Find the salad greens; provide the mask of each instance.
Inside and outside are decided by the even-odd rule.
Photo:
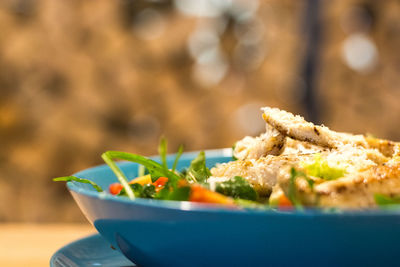
[[[301,200],[298,196],[296,186],[296,179],[300,177],[303,177],[307,182],[311,190],[313,190],[314,186],[314,181],[307,176],[304,172],[298,171],[293,167],[290,169],[290,173],[289,188],[287,197],[288,197],[290,201],[296,209],[298,209],[302,210],[303,206]]]
[[[146,169],[143,165],[139,165],[138,168],[138,177],[144,176],[146,173]]]
[[[342,177],[346,174],[346,170],[336,167],[332,167],[328,164],[327,160],[322,159],[320,154],[316,154],[313,163],[309,164],[304,163],[303,166],[306,171],[308,175],[321,178],[327,180],[333,180]]]
[[[175,171],[179,160],[183,152],[184,148],[183,144],[182,146],[181,144],[178,149],[178,151],[175,158],[172,168],[172,172],[174,172]]]
[[[167,188],[162,189],[155,197],[156,199],[165,200],[185,201],[187,201],[189,200],[190,192],[191,188],[188,186],[183,186],[185,187],[180,187],[173,190],[172,191]]]
[[[251,185],[244,178],[239,176],[236,176],[231,179],[227,181],[221,182],[216,184],[216,187],[215,191],[224,195],[232,197],[236,199],[236,198],[255,201],[259,198],[257,193]]]
[[[144,197],[137,187],[132,188],[128,181],[128,179],[122,171],[114,161],[116,159],[131,161],[140,164],[141,167],[139,169],[142,174],[144,174],[144,167],[150,174],[153,182],[157,180],[160,177],[168,177],[168,185],[174,188],[177,186],[177,182],[182,178],[177,173],[168,169],[166,159],[167,143],[163,137],[160,142],[159,150],[162,164],[143,156],[126,152],[114,151],[108,151],[102,154],[102,157],[105,162],[109,166],[116,176],[123,188],[123,193],[121,194],[128,197],[131,199],[135,199],[135,197]],[[62,177],[52,179],[55,181],[73,181],[91,184],[97,191],[102,192],[103,190],[96,184],[90,180],[79,178],[72,176]],[[174,162],[174,166],[175,168],[184,148],[181,146]]]
[[[53,181],[66,181],[64,182],[74,181],[82,183],[84,183],[92,185],[96,191],[101,192],[103,192],[103,189],[98,185],[94,182],[90,180],[82,178],[80,178],[73,176],[64,176],[66,177],[62,177],[54,178]]]
[[[234,154],[236,147],[236,142],[232,147],[232,160],[235,161],[239,159],[235,157]]]
[[[103,153],[102,156],[101,156],[105,162],[109,166],[116,176],[119,181],[122,185],[126,192],[127,196],[131,199],[135,199],[135,196],[133,191],[130,186],[129,186],[127,177],[125,175],[116,164],[113,160],[115,157],[114,153],[110,151]]]
[[[190,190],[190,186],[179,187],[172,191],[171,188],[168,184],[162,189],[157,192],[156,187],[152,184],[148,184],[142,185],[138,183],[129,184],[135,195],[135,197],[144,198],[167,200],[185,201],[189,200]],[[123,196],[127,197],[127,193],[124,187],[117,196]]]
[[[155,186],[151,184],[147,184],[143,185],[136,183],[130,185],[131,188],[134,193],[135,197],[144,198],[154,198],[155,194],[156,196]],[[118,196],[127,196],[127,194],[125,188],[122,188]]]
[[[189,182],[200,183],[206,183],[208,178],[212,175],[211,174],[210,170],[206,167],[206,160],[204,151],[201,151],[198,155],[191,163],[189,167],[186,171],[185,179],[189,181]]]
[[[169,179],[168,183],[175,188],[177,186],[177,182],[181,179],[176,173],[171,171],[166,167],[160,164],[155,161],[143,156],[135,154],[125,152],[115,151],[108,151],[104,153],[103,152],[102,157],[107,164],[108,164],[115,174],[125,190],[127,195],[130,199],[134,199],[135,197],[126,177],[120,169],[112,159],[120,159],[134,162],[142,165],[146,167],[150,174],[153,182],[160,177],[168,177]]]
[[[146,157],[136,154],[117,151],[108,151],[102,154],[102,157],[105,162],[115,174],[119,182],[110,185],[109,190],[111,194],[132,199],[138,198],[147,198],[164,200],[191,201],[210,203],[217,203],[230,205],[235,203],[241,206],[255,206],[258,195],[251,185],[241,177],[235,177],[228,181],[218,184],[216,192],[209,190],[209,186],[206,180],[212,175],[206,164],[206,159],[204,151],[199,152],[196,158],[192,160],[189,167],[181,172],[177,171],[178,162],[183,152],[183,146],[180,146],[173,162],[172,168],[170,169],[167,162],[167,142],[165,138],[161,138],[158,150],[160,155],[160,163]],[[138,173],[138,177],[130,181],[116,163],[115,159],[130,161],[139,164]],[[97,191],[102,192],[102,188],[90,180],[71,176],[52,179],[55,181],[73,181],[91,184]]]
[[[400,204],[400,196],[394,196],[392,197],[381,194],[375,194],[374,197],[376,204],[378,204],[378,206],[386,206]]]

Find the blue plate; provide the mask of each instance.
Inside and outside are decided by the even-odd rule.
[[[107,241],[122,252],[130,260],[140,266],[253,266],[266,265],[281,266],[304,265],[345,266],[364,265],[397,265],[398,245],[400,238],[400,210],[381,211],[377,210],[352,212],[331,213],[315,210],[289,212],[250,210],[232,210],[222,207],[183,202],[162,201],[143,199],[131,200],[102,193],[98,193],[89,185],[69,181],[68,187],[72,195],[87,218]],[[76,173],[79,177],[91,179],[104,188],[117,180],[110,169],[103,165]],[[230,149],[207,151],[207,163],[210,167],[219,162],[231,161]],[[130,178],[136,177],[138,165],[125,162],[119,165]],[[187,153],[182,156],[178,168],[187,167],[197,153]],[[174,160],[172,155],[168,160],[170,164]]]
[[[57,251],[52,257],[50,261],[50,267],[82,267],[86,266],[111,267],[119,266],[128,267],[136,266],[119,252],[118,250],[112,249],[109,243],[103,238],[97,234],[76,241],[65,246]]]

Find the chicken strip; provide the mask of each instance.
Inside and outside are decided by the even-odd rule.
[[[363,136],[365,135],[355,135],[347,133],[336,132],[329,129],[328,127],[315,125],[311,122],[307,122],[303,117],[275,108],[266,107],[262,109],[263,111],[263,118],[268,124],[276,128],[280,133],[296,140],[308,142],[320,146],[335,149],[343,145],[350,144],[354,146],[360,146],[365,148],[376,149],[385,156],[388,157],[400,156],[400,142],[395,142],[387,140]]]
[[[278,155],[281,153],[285,143],[285,137],[276,130],[267,124],[266,127],[266,132],[257,137],[253,137],[247,136],[241,140],[236,143],[234,148],[233,155],[238,159],[244,160],[245,159],[257,159],[264,156],[269,155]]]
[[[352,144],[360,146],[369,147],[363,135],[354,135],[332,131],[327,127],[323,126],[319,126],[307,121],[302,117],[277,108],[263,107],[263,117],[265,121],[279,131],[283,135],[288,136],[296,140],[309,142],[316,145],[324,147],[333,148],[333,149],[344,144]]]

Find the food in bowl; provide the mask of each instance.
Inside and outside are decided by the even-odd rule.
[[[187,169],[177,170],[176,166],[184,148],[180,147],[173,165],[168,167],[166,157],[167,145],[165,138],[161,140],[159,148],[161,161],[157,162],[144,156],[124,152],[112,151],[105,152],[102,157],[118,178],[119,182],[111,184],[108,189],[109,193],[120,197],[183,201],[220,204],[230,207],[293,209],[317,208],[364,209],[400,203],[400,143],[367,136],[336,132],[324,126],[315,125],[302,117],[276,108],[264,107],[262,111],[262,117],[266,123],[266,132],[257,137],[246,137],[236,143],[233,149],[233,158],[230,162],[219,164],[208,170],[204,152],[200,152]],[[142,165],[137,176],[128,179],[115,162],[115,159],[131,161]],[[57,181],[76,181],[90,184],[98,191],[104,190],[90,180],[70,176],[53,179]]]

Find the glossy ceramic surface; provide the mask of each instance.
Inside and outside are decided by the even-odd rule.
[[[52,257],[50,261],[50,267],[82,267],[86,266],[111,267],[120,266],[127,267],[136,266],[118,251],[111,248],[110,244],[99,235],[97,234],[76,241],[65,246],[57,251]]]
[[[258,266],[262,265],[281,266],[305,265],[344,266],[397,265],[398,243],[400,239],[400,210],[333,213],[313,210],[296,212],[229,210],[222,207],[208,206],[183,202],[175,202],[138,199],[134,201],[95,192],[89,185],[70,182],[68,187],[82,211],[106,240],[134,262],[142,266]],[[117,180],[107,166],[99,166],[77,173],[79,177],[91,179],[105,188]],[[227,162],[232,158],[228,150],[207,151],[207,165],[212,166],[218,162]],[[137,165],[132,163],[121,163],[120,167],[131,179],[137,175]],[[183,155],[178,167],[182,168],[189,165],[196,154],[188,153]]]

